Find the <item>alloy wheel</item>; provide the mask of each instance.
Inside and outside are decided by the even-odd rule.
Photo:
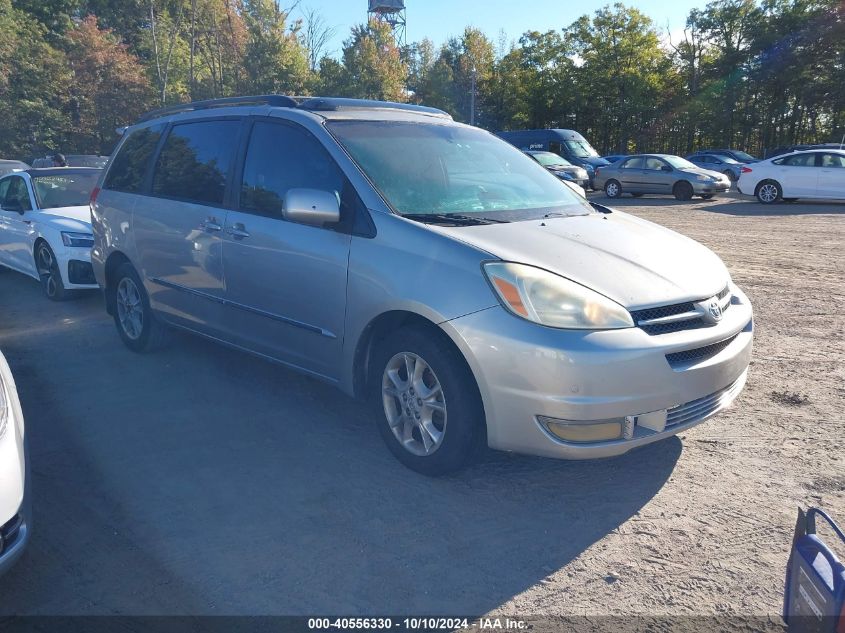
[[[772,183],[764,183],[760,188],[758,192],[758,196],[762,202],[766,203],[770,203],[775,201],[778,197],[778,193],[777,186]]]
[[[134,281],[127,276],[121,279],[117,288],[116,299],[118,318],[122,329],[126,336],[132,340],[138,340],[142,334],[144,317],[141,297],[140,292]]]
[[[39,277],[44,280],[46,293],[50,297],[54,297],[58,289],[55,276],[57,272],[55,261],[52,253],[49,247],[42,243],[38,251],[37,265]]]
[[[385,415],[392,433],[401,445],[409,452],[418,456],[427,456],[432,454],[442,445],[445,434],[447,419],[446,403],[441,384],[431,367],[422,357],[410,352],[400,352],[392,357],[388,362],[383,373],[382,384],[382,400]]]

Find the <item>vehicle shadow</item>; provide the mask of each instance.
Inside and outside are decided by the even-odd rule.
[[[845,214],[845,203],[834,201],[812,201],[782,202],[770,205],[764,205],[750,197],[744,197],[735,192],[705,200],[697,198],[687,201],[679,201],[669,196],[650,196],[646,195],[636,198],[626,195],[620,198],[611,199],[598,192],[587,198],[592,202],[613,208],[667,207],[682,208],[741,216],[788,216],[818,214]]]
[[[167,351],[139,356],[124,349],[100,306],[88,301],[58,307],[47,303],[33,321],[52,321],[64,310],[78,316],[74,328],[6,339],[4,349],[17,376],[30,436],[34,482],[35,529],[30,549],[10,577],[0,580],[1,612],[28,613],[219,614],[484,614],[546,578],[637,513],[665,485],[682,451],[676,437],[613,460],[566,462],[489,452],[481,462],[454,476],[433,480],[404,469],[383,446],[367,407],[325,384],[249,356],[185,336],[177,336]],[[574,571],[572,583],[605,576],[609,570]]]

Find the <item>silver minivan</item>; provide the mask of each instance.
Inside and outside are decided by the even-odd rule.
[[[431,476],[458,469],[483,447],[561,458],[590,458],[617,455],[688,429],[730,404],[744,386],[752,348],[752,308],[718,257],[704,246],[658,225],[587,201],[515,147],[480,129],[453,122],[445,112],[419,106],[341,99],[268,96],[198,102],[154,112],[127,129],[92,198],[93,267],[122,341],[139,353],[161,346],[168,328],[179,328],[303,371],[373,403],[379,430],[392,453],[408,467]]]

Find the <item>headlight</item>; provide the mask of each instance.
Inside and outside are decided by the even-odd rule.
[[[703,182],[711,182],[715,180],[709,176],[701,174],[697,174],[696,176],[696,180]]]
[[[530,265],[505,262],[491,262],[484,265],[484,271],[503,306],[513,314],[533,322],[555,328],[570,329],[613,329],[635,327],[630,313],[620,305],[598,293],[572,281],[542,269]]]
[[[94,243],[93,234],[73,232],[62,232],[61,234],[63,245],[70,247],[92,247]]]

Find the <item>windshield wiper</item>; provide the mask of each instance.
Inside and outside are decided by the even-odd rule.
[[[487,218],[485,217],[475,217],[468,215],[441,213],[426,213],[422,214],[404,214],[404,217],[424,222],[447,224],[452,224],[465,226],[478,225],[501,223],[508,223],[507,220]]]

